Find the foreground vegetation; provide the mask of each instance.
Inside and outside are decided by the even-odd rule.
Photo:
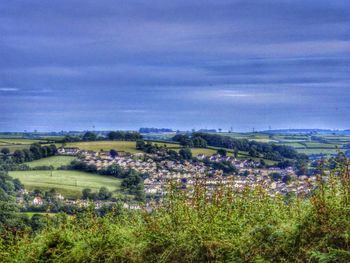
[[[320,176],[318,187],[310,197],[270,197],[261,189],[248,189],[237,195],[222,186],[211,198],[207,198],[204,188],[197,186],[192,199],[173,189],[163,205],[154,208],[153,212],[124,210],[120,207],[105,217],[96,216],[93,211],[83,214],[79,214],[69,220],[47,220],[44,228],[36,234],[17,233],[15,237],[9,239],[9,232],[0,245],[0,257],[6,262],[350,262],[350,184],[349,163],[339,165],[331,174],[327,183],[323,182]]]

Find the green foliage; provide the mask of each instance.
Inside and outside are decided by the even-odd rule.
[[[224,149],[219,149],[218,148],[217,153],[222,156],[226,156],[227,155],[227,151]]]
[[[179,156],[183,159],[188,160],[192,159],[192,153],[190,148],[186,147],[182,148],[181,149],[179,152]]]
[[[252,189],[246,188],[242,193],[235,193],[222,185],[212,196],[208,196],[205,189],[200,186],[195,186],[192,196],[186,195],[175,187],[170,189],[165,202],[154,208],[152,212],[123,210],[119,206],[106,216],[97,218],[94,212],[79,215],[58,225],[54,223],[36,235],[24,235],[9,246],[0,241],[0,254],[5,262],[350,262],[350,181],[349,164],[339,166],[331,174],[327,183],[323,182],[319,176],[318,187],[310,198],[298,197],[286,199],[282,196],[271,197],[261,188]]]
[[[95,133],[91,132],[87,132],[83,135],[82,140],[85,141],[95,141],[97,139],[97,135]]]
[[[101,187],[98,192],[91,192],[93,191],[89,188],[86,188],[82,190],[82,199],[97,200],[108,200],[112,198],[113,193],[109,191],[106,187]]]
[[[136,141],[142,139],[142,137],[140,133],[136,132],[115,131],[114,131],[112,131],[108,133],[107,138],[110,140],[128,141]]]

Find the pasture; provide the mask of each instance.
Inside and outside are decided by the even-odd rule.
[[[253,140],[259,142],[275,143],[276,144],[290,146],[297,150],[300,153],[304,153],[308,155],[321,154],[329,155],[333,155],[337,153],[336,146],[342,151],[346,151],[346,145],[350,143],[350,136],[343,135],[333,135],[329,134],[325,135],[319,134],[297,134],[281,133],[277,134],[259,133],[260,132],[252,133],[224,133],[218,133],[221,135],[227,136],[238,139],[242,139]]]
[[[114,149],[118,151],[123,151],[131,153],[140,153],[141,151],[136,149],[136,142],[132,141],[94,141],[92,142],[81,142],[67,143],[64,147],[78,147],[79,149],[97,151],[103,150],[107,151],[111,149]],[[178,152],[181,148],[179,144],[173,143],[155,141],[151,143],[161,146],[165,146],[169,149],[172,149]],[[215,154],[216,150],[204,148],[191,148],[193,155],[203,154],[210,155]]]
[[[108,151],[112,149],[113,149],[117,151],[123,151],[131,153],[137,153],[142,152],[136,149],[136,142],[132,141],[94,141],[90,142],[78,142],[66,143],[65,147],[77,147],[80,149],[85,150],[89,150],[97,152],[101,150]],[[57,145],[58,147],[61,145]]]
[[[55,170],[53,171],[13,171],[9,172],[9,175],[14,178],[18,178],[24,185],[27,190],[31,191],[35,189],[40,189],[46,191],[53,188],[66,197],[75,199],[81,197],[81,193],[84,188],[89,188],[94,191],[98,191],[101,187],[105,187],[112,191],[116,197],[120,188],[121,180],[114,177],[109,176],[105,176],[93,174],[77,171],[65,171]]]
[[[0,138],[0,148],[7,148],[11,151],[9,152],[13,152],[16,150],[29,149],[30,145],[34,143],[45,143],[48,141],[42,140],[38,140],[19,138]]]
[[[30,162],[26,162],[25,164],[32,168],[40,166],[53,166],[55,169],[64,165],[69,165],[75,158],[76,157],[68,156],[53,156],[49,157],[36,160]]]

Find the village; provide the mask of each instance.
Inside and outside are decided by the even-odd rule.
[[[160,156],[164,157],[164,153],[158,152],[154,154],[138,153],[133,155],[125,152],[117,152],[113,157],[109,151],[102,151],[98,152],[81,150],[77,148],[60,148],[59,153],[63,155],[72,155],[77,156],[80,160],[88,165],[94,165],[99,169],[106,168],[112,165],[117,165],[126,170],[131,169],[147,176],[144,180],[144,190],[146,195],[150,197],[165,195],[170,184],[177,183],[183,189],[187,189],[190,193],[194,186],[198,184],[206,186],[209,191],[215,190],[217,186],[225,185],[233,188],[234,191],[241,191],[248,187],[253,188],[260,187],[267,190],[270,195],[274,195],[278,194],[285,195],[292,193],[306,195],[315,187],[316,181],[316,176],[297,176],[293,168],[289,167],[282,169],[277,167],[261,168],[258,161],[237,159],[232,156],[222,156],[218,154],[207,156],[203,154],[198,155],[191,160],[169,160],[159,159]],[[225,173],[222,170],[211,167],[213,163],[228,163],[235,168],[233,172]],[[277,178],[270,176],[278,174]]]

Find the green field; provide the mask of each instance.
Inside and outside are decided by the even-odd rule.
[[[30,145],[34,143],[40,143],[38,142],[44,143],[48,141],[42,140],[38,140],[19,138],[0,138],[0,148],[9,148],[10,151],[13,152],[16,150],[29,149]]]
[[[12,171],[8,174],[14,178],[18,178],[24,185],[26,189],[30,191],[34,189],[38,189],[47,190],[54,188],[60,193],[66,197],[71,198],[79,198],[81,195],[81,191],[85,188],[89,188],[94,191],[98,191],[101,187],[105,187],[114,192],[114,195],[117,196],[120,189],[121,180],[110,176],[104,176],[87,173],[83,172],[75,171],[59,171],[56,170],[52,171]]]
[[[136,149],[136,142],[132,141],[94,141],[92,142],[78,142],[68,143],[64,146],[67,147],[78,147],[79,149],[86,150],[96,151],[97,152],[101,150],[107,151],[113,149],[117,150],[118,151],[123,151],[133,153],[137,153],[142,152]]]
[[[92,142],[81,142],[67,143],[64,147],[78,147],[79,149],[97,151],[114,149],[118,151],[123,151],[131,153],[138,153],[143,152],[136,149],[136,142],[122,141],[94,141]],[[211,155],[217,152],[211,149],[197,148],[192,148],[193,155],[204,154]],[[169,149],[172,149],[178,151],[181,149],[180,145],[175,143],[161,142],[152,142],[161,146],[165,146]]]
[[[52,166],[55,168],[57,168],[64,165],[69,165],[71,161],[72,161],[76,158],[75,157],[69,156],[52,156],[50,157],[49,157],[37,160],[30,162],[24,163],[27,165],[32,168],[34,167],[43,166]]]
[[[259,142],[264,142],[277,143],[275,144],[290,146],[294,148],[300,153],[304,153],[309,155],[318,154],[322,154],[331,155],[337,153],[336,146],[341,150],[345,150],[344,145],[346,144],[350,144],[350,136],[333,135],[311,134],[284,134],[252,133],[215,133],[222,135],[227,136],[238,139],[242,139],[253,140]],[[313,137],[317,137],[319,139],[314,141]]]
[[[24,139],[19,138],[11,139],[1,139],[0,137],[0,143],[1,143],[9,145],[14,145],[31,144],[41,142],[47,142],[45,141],[40,140]]]
[[[329,155],[337,152],[335,148],[337,146],[340,150],[344,149],[344,144],[350,144],[350,136],[331,135],[287,134],[250,133],[225,133],[223,132],[218,134],[238,139],[242,139],[253,140],[258,142],[273,143],[290,146],[294,148],[299,152],[308,154],[308,155],[321,153]],[[124,151],[132,153],[139,153],[140,151],[136,149],[135,142],[119,141],[96,141],[92,142],[78,142],[66,143],[64,147],[77,147],[81,149],[97,151],[114,149],[118,151]],[[0,138],[0,148],[9,148],[11,152],[13,152],[18,149],[29,148],[31,143],[40,142],[46,142],[50,139],[59,139],[63,138],[58,136],[56,137],[46,137],[38,140],[19,138]],[[211,155],[216,152],[209,149],[192,149],[194,155],[202,154]],[[165,143],[157,141],[157,145],[167,145],[168,148],[178,151],[180,148],[179,144],[165,142]],[[165,140],[169,141],[174,134],[170,133],[165,135],[162,137],[156,137],[157,134],[148,134],[148,138],[155,137],[155,139]],[[323,141],[312,140],[312,136],[315,136]],[[56,144],[58,148],[62,144]]]
[[[30,144],[21,144],[17,145],[0,145],[0,148],[8,148],[10,151],[12,153],[17,150],[29,149],[30,148]]]

